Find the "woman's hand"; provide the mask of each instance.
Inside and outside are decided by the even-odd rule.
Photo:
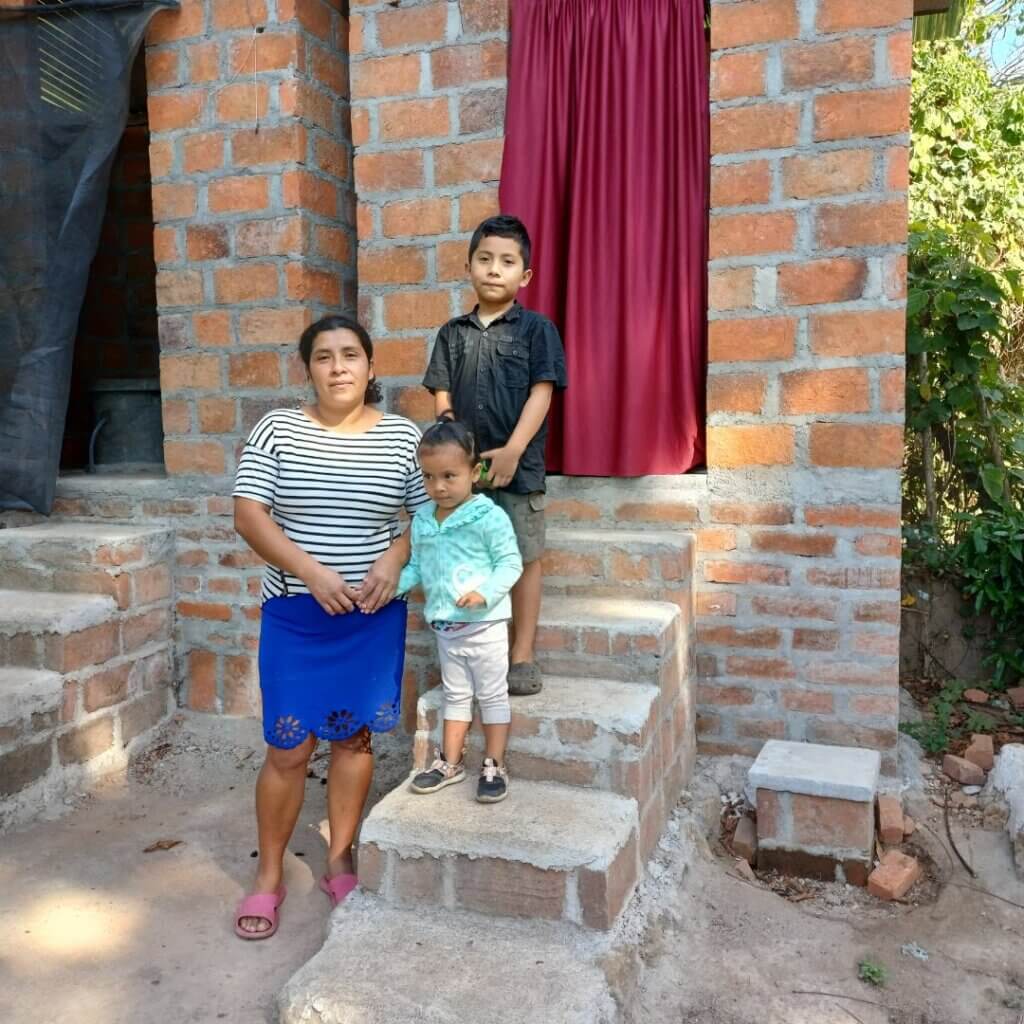
[[[351,611],[356,607],[358,592],[348,585],[341,575],[325,566],[319,564],[302,578],[310,592],[328,615],[343,614]]]
[[[486,599],[476,591],[471,591],[461,596],[456,602],[456,607],[461,608],[486,608]]]
[[[365,614],[372,614],[390,602],[395,596],[404,559],[402,552],[392,548],[380,555],[366,576],[358,593],[358,606]]]

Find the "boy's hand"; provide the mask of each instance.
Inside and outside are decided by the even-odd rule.
[[[503,447],[482,452],[480,458],[490,460],[490,469],[486,479],[494,488],[501,488],[507,486],[515,475],[522,452],[507,445]]]
[[[461,596],[456,602],[456,607],[463,608],[486,608],[486,599],[475,590]]]

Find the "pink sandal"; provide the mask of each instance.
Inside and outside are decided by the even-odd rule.
[[[278,911],[286,896],[286,887],[282,884],[276,892],[251,893],[240,902],[236,912],[234,925],[236,935],[245,940],[260,940],[273,936],[278,929],[279,917]],[[261,918],[269,922],[270,927],[262,931],[248,931],[241,926],[241,920],[248,917]]]
[[[343,873],[330,878],[326,874],[320,879],[319,888],[329,896],[334,909],[357,887],[357,876],[353,874]]]

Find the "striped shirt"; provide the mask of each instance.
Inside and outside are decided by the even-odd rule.
[[[411,515],[428,501],[416,455],[420,434],[415,424],[402,417],[388,413],[366,433],[342,434],[323,428],[299,409],[279,409],[266,414],[253,429],[240,456],[233,495],[269,505],[273,518],[289,538],[320,563],[340,573],[349,585],[359,587],[377,557],[389,547],[398,532],[398,515],[403,506]],[[263,576],[262,599],[309,592],[302,580],[268,564]]]

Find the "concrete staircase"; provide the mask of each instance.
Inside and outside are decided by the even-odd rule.
[[[684,533],[564,525],[550,528],[538,654],[546,679],[544,691],[535,697],[513,698],[513,720],[508,758],[511,780],[509,799],[490,808],[474,803],[475,778],[430,797],[417,796],[402,785],[378,804],[363,824],[359,849],[360,885],[393,906],[436,906],[464,912],[555,920],[598,931],[611,929],[627,903],[691,771],[695,752],[692,653],[692,539]],[[440,737],[441,692],[438,688],[420,697],[415,748],[416,770],[427,764]],[[480,740],[476,727],[472,732],[470,766],[478,764]]]
[[[96,780],[124,770],[133,745],[171,712],[171,578],[172,536],[169,530],[82,522],[50,522],[45,524],[0,530],[0,827],[24,823],[54,807],[67,793],[89,787]]]

